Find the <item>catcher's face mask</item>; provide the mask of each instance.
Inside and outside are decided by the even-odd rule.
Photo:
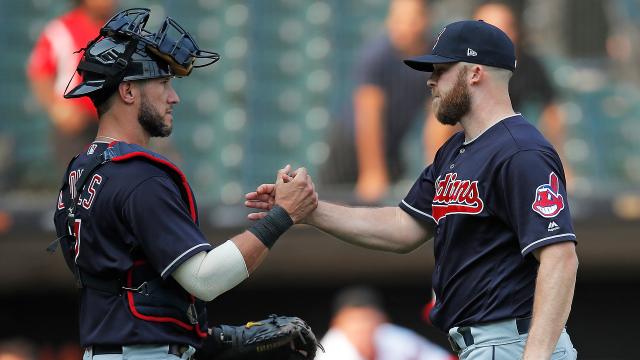
[[[85,78],[84,82],[65,94],[65,98],[89,96],[97,91],[112,88],[122,81],[147,79],[171,76],[188,76],[194,68],[208,66],[219,60],[220,56],[214,52],[200,49],[193,37],[174,20],[167,16],[155,34],[145,29],[151,10],[144,8],[132,8],[116,14],[101,28],[99,36],[88,44],[78,68]]]
[[[151,33],[144,28],[150,15],[150,10],[145,8],[133,8],[118,13],[107,22],[101,30],[101,35],[106,37],[118,34],[129,36],[145,43],[147,49],[167,62],[177,76],[188,76],[193,68],[202,67],[212,64],[220,59],[219,54],[209,51],[200,49],[195,40],[188,32],[173,19],[169,17],[165,19],[156,33]],[[196,64],[197,59],[207,59],[200,63]]]
[[[203,67],[215,63],[220,58],[217,53],[200,49],[195,41],[190,34],[179,25],[176,21],[171,18],[167,17],[153,39],[152,45],[147,46],[149,50],[167,61],[177,76],[185,76],[189,75],[193,68]],[[196,64],[197,60],[202,60],[202,62]]]

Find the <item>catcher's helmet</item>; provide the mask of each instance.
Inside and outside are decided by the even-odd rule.
[[[90,42],[84,50],[84,54],[76,70],[83,76],[83,82],[64,94],[64,98],[90,97],[95,100],[107,98],[121,81],[147,79],[176,76],[188,76],[194,67],[209,66],[220,59],[217,53],[200,49],[191,35],[172,19],[167,17],[157,32],[153,34],[144,28],[150,15],[150,9],[135,8],[122,11],[114,16],[101,28],[99,36]],[[202,63],[196,65],[196,59],[207,59]]]

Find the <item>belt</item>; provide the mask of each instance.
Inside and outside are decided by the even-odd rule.
[[[123,345],[92,345],[92,351],[93,355],[118,354],[123,354]],[[168,350],[168,354],[174,355],[180,358],[189,348],[189,346],[184,344],[170,344]]]
[[[466,347],[470,346],[474,344],[474,338],[471,331],[472,326],[467,326],[465,327],[460,327],[456,330],[462,337],[462,339]],[[531,317],[525,318],[519,318],[515,320],[517,331],[519,335],[522,335],[528,333],[530,327],[531,321]],[[448,338],[450,344],[454,352],[458,353],[462,349],[456,341],[456,340],[449,335]]]

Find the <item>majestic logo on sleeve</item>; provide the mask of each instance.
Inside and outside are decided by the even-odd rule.
[[[447,173],[442,181],[439,176],[436,182],[436,191],[432,205],[432,214],[436,222],[449,214],[478,214],[482,212],[484,207],[484,203],[480,197],[478,186],[478,181],[462,180],[457,179],[458,173]]]
[[[545,218],[550,218],[554,217],[564,209],[564,203],[563,196],[559,192],[559,180],[557,176],[554,172],[551,172],[549,176],[549,183],[538,186],[532,206],[533,211],[534,211]]]

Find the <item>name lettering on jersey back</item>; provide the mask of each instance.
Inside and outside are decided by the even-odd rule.
[[[70,172],[68,178],[68,182],[70,190],[71,197],[72,199],[76,197],[76,184],[82,173],[84,169],[78,169]]]
[[[94,201],[97,193],[97,188],[102,184],[103,178],[98,174],[94,174],[91,179],[91,180],[87,182],[89,185],[82,188],[87,189],[88,197],[79,196],[78,199],[77,205],[81,205],[84,209],[90,209],[90,208]],[[79,169],[70,172],[69,174],[68,181],[70,189],[71,196],[73,199],[77,195],[76,191],[76,186],[77,182],[82,175],[83,169]],[[64,209],[64,204],[62,200],[62,191],[59,196],[58,209]]]
[[[89,198],[87,199],[82,199],[81,201],[82,205],[85,209],[89,209],[91,206],[95,198],[96,194],[96,187],[98,187],[102,182],[102,178],[99,174],[94,174],[88,188]]]
[[[432,214],[436,222],[449,214],[478,214],[483,211],[484,205],[479,193],[478,181],[464,180],[457,180],[458,173],[448,173],[442,180],[439,176],[436,182],[436,190],[432,205]]]
[[[58,199],[57,208],[59,210],[61,210],[65,208],[65,205],[62,199],[63,194],[62,191],[60,191]]]

